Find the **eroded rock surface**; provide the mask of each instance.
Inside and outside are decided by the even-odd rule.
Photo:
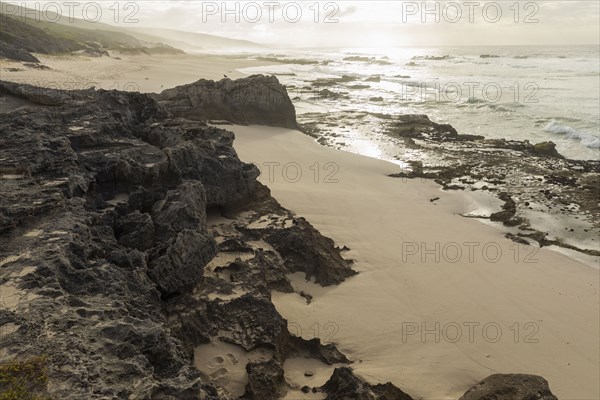
[[[240,124],[257,124],[284,127],[293,129],[297,128],[295,109],[284,86],[273,76],[254,75],[233,81],[227,77],[219,81],[214,81],[202,79],[192,84],[188,84],[165,90],[155,97],[159,103],[168,107],[174,115],[195,120],[223,120]]]
[[[517,374],[495,374],[485,379],[467,391],[459,400],[486,400],[490,399],[499,400],[557,400],[557,397],[551,392],[547,381],[542,377],[533,375]]]
[[[346,366],[341,368],[336,368],[332,376],[325,385],[323,385],[320,389],[327,394],[326,400],[412,400],[412,397],[402,391],[390,383],[383,384],[371,385],[363,381],[354,375],[351,369]]]
[[[291,272],[297,272],[296,268],[300,267],[302,272],[306,272],[308,278],[314,278],[317,283],[326,286],[340,283],[356,273],[348,267],[350,263],[342,258],[339,251],[331,251],[335,247],[332,240],[321,235],[304,219],[300,218],[293,221],[293,225],[285,229],[277,230],[265,239],[285,258],[285,264]]]
[[[258,399],[267,387],[277,386],[275,393],[285,393],[288,385],[280,378],[284,359],[300,354],[333,362],[348,361],[334,347],[293,336],[271,302],[270,290],[294,291],[287,277],[290,271],[314,271],[285,261],[276,250],[252,244],[292,225],[295,218],[272,199],[267,189],[257,182],[257,167],[241,162],[232,146],[234,134],[199,122],[177,118],[147,95],[109,91],[58,91],[0,82],[3,95],[26,100],[24,108],[4,114],[0,125],[0,241],[2,360],[48,355],[49,395],[63,399],[137,398],[224,399],[233,397],[194,368],[194,347],[218,338],[247,350],[268,349],[273,355],[272,361],[248,366],[251,382],[248,397]],[[329,261],[319,268],[336,270],[322,273],[340,277],[339,252],[313,228],[306,240],[324,244],[319,249]],[[234,217],[224,220],[238,235],[217,232],[208,221],[208,215],[223,214],[234,216],[243,211],[254,215],[238,223]],[[285,224],[255,223],[258,218],[268,220],[274,212],[290,220]],[[235,290],[245,292],[239,296],[220,296]],[[236,257],[245,250],[250,257]],[[227,252],[237,255],[228,260]],[[218,266],[219,256],[226,260]]]

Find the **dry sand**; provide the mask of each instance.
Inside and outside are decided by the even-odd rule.
[[[35,54],[41,63],[51,69],[45,70],[24,66],[20,61],[0,60],[0,79],[20,83],[26,83],[38,86],[59,88],[68,90],[88,88],[94,86],[98,89],[114,89],[130,91],[157,92],[176,86],[193,82],[201,78],[217,80],[221,79],[226,75],[233,79],[246,76],[237,69],[265,64],[264,62],[241,60],[230,57],[211,55],[128,55],[116,54],[112,57],[54,56]],[[10,71],[15,68],[19,71]]]
[[[361,273],[336,287],[323,288],[296,280],[295,286],[315,296],[311,305],[297,294],[274,293],[273,299],[279,312],[307,337],[315,336],[315,325],[322,340],[336,343],[354,362],[353,366],[358,374],[373,382],[391,381],[416,398],[431,399],[455,399],[479,380],[493,373],[530,373],[544,376],[559,399],[600,399],[599,378],[599,271],[552,250],[524,248],[503,237],[502,229],[457,215],[471,210],[472,202],[461,193],[443,192],[434,183],[390,178],[388,174],[398,172],[399,167],[393,164],[324,147],[299,132],[272,127],[228,127],[237,133],[235,146],[242,160],[257,163],[263,172],[261,177],[282,205],[305,217],[323,233],[351,250],[344,255],[356,261],[355,268]],[[287,163],[287,177],[282,173]]]
[[[224,342],[219,340],[216,340],[208,344],[204,344],[195,348],[194,353],[195,365],[197,369],[210,379],[220,385],[233,395],[238,397],[243,395],[248,381],[246,366],[249,362],[262,362],[270,360],[273,356],[272,352],[264,349],[258,349],[251,352],[246,352],[242,347]]]

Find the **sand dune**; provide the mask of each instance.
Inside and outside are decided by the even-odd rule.
[[[139,39],[154,42],[161,42],[186,51],[229,50],[254,50],[266,48],[258,43],[206,34],[190,32],[186,32],[170,29],[128,28],[122,31],[137,37]]]
[[[236,50],[255,50],[265,48],[263,45],[249,41],[196,32],[187,32],[174,29],[147,28],[137,27],[132,21],[119,25],[109,24],[91,20],[78,18],[67,15],[61,15],[54,12],[52,7],[40,9],[39,3],[33,8],[24,7],[14,2],[0,2],[0,13],[20,19],[28,19],[31,24],[41,21],[51,21],[70,28],[83,29],[98,31],[123,33],[142,41],[155,44],[160,43],[175,47],[181,50],[194,52],[216,50],[223,51]]]

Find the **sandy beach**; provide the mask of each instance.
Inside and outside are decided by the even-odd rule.
[[[297,294],[272,293],[277,310],[306,338],[319,337],[325,342],[335,343],[353,362],[355,373],[372,382],[392,382],[417,399],[455,399],[476,383],[492,373],[524,373],[544,376],[559,399],[594,400],[600,398],[599,376],[600,318],[599,271],[555,251],[522,246],[504,237],[503,229],[459,216],[472,210],[473,202],[463,193],[441,191],[436,183],[388,177],[399,170],[398,165],[325,147],[298,131],[256,126],[224,126],[236,133],[235,148],[243,161],[256,163],[262,171],[261,178],[281,204],[311,222],[322,234],[351,249],[343,254],[354,261],[358,275],[337,286],[324,288],[294,275],[295,288],[313,296],[311,304]],[[237,69],[260,64],[212,56],[123,56],[121,60],[113,58],[73,58],[39,55],[40,61],[51,70],[32,69],[15,62],[2,61],[2,80],[63,87],[69,84],[124,89],[132,81],[136,91],[152,92],[201,79],[220,79],[225,74],[232,78],[243,76]]]
[[[98,89],[149,92],[157,92],[176,86],[193,82],[201,78],[216,80],[222,79],[224,75],[234,79],[246,76],[237,69],[254,66],[264,65],[264,62],[242,60],[214,55],[126,55],[115,53],[111,57],[57,56],[38,54],[39,61],[50,69],[40,69],[23,66],[20,62],[5,60],[0,61],[0,69],[3,80],[68,90],[89,88],[93,86]]]
[[[324,288],[299,280],[296,284],[315,298],[309,305],[297,294],[273,294],[274,302],[284,317],[303,328],[304,337],[315,336],[314,325],[321,327],[320,338],[336,343],[355,362],[353,366],[359,375],[376,382],[390,381],[419,399],[455,399],[476,382],[492,373],[513,372],[539,374],[548,378],[552,390],[562,399],[595,399],[599,397],[598,377],[599,304],[598,271],[551,250],[516,249],[516,244],[503,237],[503,230],[457,215],[468,211],[469,202],[462,193],[442,192],[434,182],[406,181],[387,177],[400,168],[393,164],[323,147],[299,132],[274,128],[229,126],[236,134],[235,146],[242,160],[256,163],[262,170],[262,180],[284,206],[307,218],[325,235],[350,248],[346,256],[356,261],[355,268],[361,273],[338,287]],[[318,162],[319,177],[314,174]]]

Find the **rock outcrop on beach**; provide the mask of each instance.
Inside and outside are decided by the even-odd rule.
[[[352,400],[412,400],[412,397],[396,387],[390,384],[383,384],[371,385],[364,382],[355,376],[350,368],[344,367],[340,368],[336,368],[331,378],[321,388],[327,395],[326,399],[331,400],[339,399]]]
[[[202,79],[192,84],[188,84],[165,90],[155,97],[158,103],[166,107],[176,116],[196,120],[218,120],[247,125],[256,124],[284,127],[293,129],[297,128],[296,115],[295,109],[289,97],[286,89],[275,76],[253,75],[245,78],[234,80],[227,78],[216,81]]]
[[[232,146],[234,134],[199,122],[175,118],[148,95],[110,91],[58,91],[0,82],[3,98],[20,98],[21,109],[3,114],[0,126],[0,292],[3,305],[0,315],[2,361],[20,360],[40,366],[42,389],[55,399],[146,398],[226,399],[235,397],[194,368],[208,361],[194,358],[195,347],[217,340],[238,346],[241,352],[262,352],[270,358],[246,365],[248,380],[245,399],[265,399],[265,393],[280,395],[294,389],[283,378],[283,362],[290,357],[316,358],[327,364],[348,364],[349,360],[332,345],[292,335],[271,301],[270,290],[294,292],[287,274],[302,271],[323,284],[335,284],[354,274],[338,248],[309,224],[281,207],[257,180],[257,167],[241,162]],[[18,368],[6,367],[3,377]]]
[[[491,399],[498,400],[558,400],[556,396],[552,394],[547,381],[543,378],[535,375],[515,374],[494,374],[479,383],[465,393],[459,400],[487,400]]]

